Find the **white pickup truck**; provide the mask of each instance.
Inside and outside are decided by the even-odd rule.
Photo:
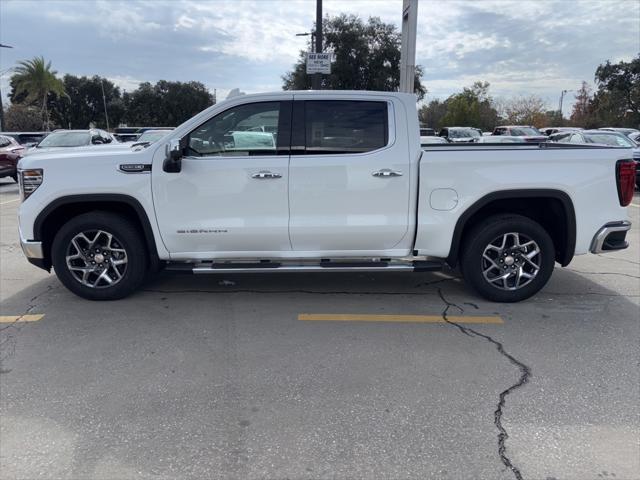
[[[52,266],[61,282],[74,293],[91,300],[121,299],[141,285],[147,273],[163,268],[201,273],[257,272],[422,271],[459,266],[467,283],[488,300],[508,302],[522,300],[536,293],[549,279],[556,262],[565,267],[576,254],[607,252],[628,247],[625,237],[630,225],[626,209],[633,195],[635,169],[630,149],[550,145],[435,145],[421,150],[415,96],[407,94],[378,92],[305,91],[241,96],[210,107],[149,146],[123,149],[68,150],[24,157],[18,168],[22,199],[19,214],[21,245],[30,262],[49,271]]]

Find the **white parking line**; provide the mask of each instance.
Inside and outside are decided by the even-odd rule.
[[[0,207],[1,205],[5,205],[7,204],[16,202],[20,200],[19,198],[16,199],[0,203]]]
[[[640,208],[640,205],[637,205],[633,203],[630,203],[629,206],[636,208]]]

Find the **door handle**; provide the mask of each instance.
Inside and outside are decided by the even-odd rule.
[[[401,176],[404,174],[400,171],[398,171],[385,168],[377,171],[372,172],[372,175],[376,177],[394,177]]]
[[[275,179],[280,178],[283,176],[281,174],[268,171],[261,171],[251,175],[252,178],[257,179]]]

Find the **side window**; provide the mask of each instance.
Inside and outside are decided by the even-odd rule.
[[[3,148],[9,146],[11,143],[9,139],[5,137],[0,137],[0,148]]]
[[[584,143],[582,140],[581,136],[578,134],[572,134],[569,141],[571,143],[579,144]]]
[[[110,135],[105,131],[102,131],[101,129],[100,134],[104,143],[111,143],[112,140]]]
[[[188,139],[188,154],[199,156],[239,156],[276,155],[278,142],[278,128],[280,117],[281,102],[259,102],[261,103],[246,104],[233,107],[215,116],[190,133]]]
[[[305,124],[306,154],[325,154],[360,153],[372,151],[386,146],[388,142],[388,119],[387,102],[327,100],[315,101],[305,101]]]

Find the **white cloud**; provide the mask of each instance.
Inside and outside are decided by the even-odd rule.
[[[136,89],[139,85],[145,81],[130,76],[122,75],[116,75],[114,76],[107,76],[106,78],[113,83],[123,91],[132,91]]]
[[[174,80],[196,80],[221,93],[236,88],[249,92],[281,89],[281,76],[297,61],[299,51],[307,48],[309,38],[294,35],[312,30],[315,17],[315,2],[311,0],[196,1],[192,0],[71,1],[9,2],[0,0],[0,31],[4,42],[17,45],[15,50],[0,52],[0,71],[18,60],[44,54],[61,73],[106,76],[128,91],[141,81]],[[608,0],[479,0],[420,0],[418,10],[417,62],[425,68],[424,81],[430,92],[428,98],[445,97],[478,80],[491,81],[493,96],[537,93],[553,104],[562,89],[578,88],[582,80],[591,81],[597,65],[607,60],[631,59],[640,49],[640,2],[632,1],[614,5]],[[379,17],[400,26],[402,0],[324,0],[324,13],[330,16],[342,13]]]

